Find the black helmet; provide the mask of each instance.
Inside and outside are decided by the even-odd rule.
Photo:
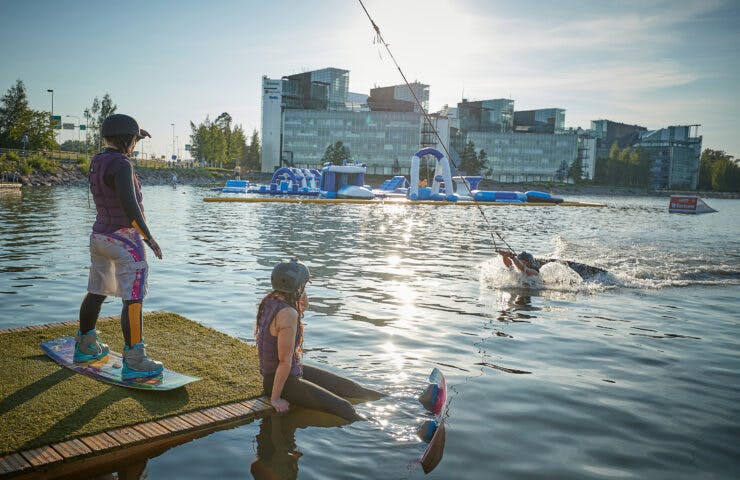
[[[310,275],[309,270],[307,266],[296,259],[289,261],[284,261],[275,266],[272,271],[271,280],[272,286],[274,290],[287,293],[291,293],[299,291],[309,281]]]
[[[516,256],[518,259],[528,263],[531,265],[534,265],[534,258],[531,253],[523,252]]]
[[[522,251],[521,253],[516,256],[516,258],[527,263],[527,264],[533,268],[538,269],[539,265],[536,261],[532,254],[529,253],[525,251]]]
[[[127,115],[121,114],[114,114],[107,117],[103,122],[101,126],[101,135],[104,137],[109,137],[121,135],[135,135],[139,140],[147,137],[151,138],[151,135],[147,131],[140,129],[138,124],[135,119]]]

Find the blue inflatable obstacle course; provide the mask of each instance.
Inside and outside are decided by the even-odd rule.
[[[537,191],[525,191],[526,201],[532,203],[553,203],[557,204],[561,203],[565,200],[559,197],[555,197],[548,193]]]
[[[318,196],[320,192],[318,187],[321,178],[321,174],[317,169],[295,168],[282,167],[274,172],[270,185],[255,185],[246,192],[248,193],[270,195],[287,195]]]
[[[405,176],[395,176],[390,179],[384,181],[378,189],[382,191],[396,193],[406,193],[409,185],[408,181]]]
[[[247,193],[247,189],[249,185],[248,181],[236,180],[227,180],[224,187],[217,187],[210,189],[213,191],[219,191],[223,193]]]
[[[489,191],[475,190],[472,192],[474,200],[481,202],[495,202],[518,203],[523,203],[527,201],[527,195],[521,192],[503,191]]]
[[[407,191],[407,197],[413,201],[445,201],[449,202],[466,201],[510,203],[543,203],[558,204],[563,202],[562,198],[554,197],[548,193],[531,191],[526,192],[506,191],[493,191],[479,190],[478,186],[483,177],[478,176],[452,176],[451,164],[442,152],[432,148],[425,148],[412,155],[410,171],[411,181]],[[419,170],[421,159],[426,156],[432,156],[436,161],[436,165],[432,179],[432,186],[419,185]],[[383,184],[386,189],[392,179]]]
[[[325,163],[322,169],[321,174],[320,192],[322,197],[332,199],[340,198],[353,199],[372,199],[376,196],[369,187],[364,184],[366,169],[366,164],[349,163],[345,161],[342,165],[335,165],[331,162]]]

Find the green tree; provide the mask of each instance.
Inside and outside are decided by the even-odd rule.
[[[87,108],[83,111],[83,115],[86,120],[87,127],[86,132],[86,143],[94,150],[100,149],[102,145],[102,139],[100,133],[100,128],[104,119],[116,112],[117,106],[114,104],[110,95],[106,93],[101,101],[96,95],[91,106]]]
[[[191,155],[198,160],[220,164],[227,168],[232,168],[241,163],[246,145],[245,135],[240,125],[233,126],[233,118],[225,111],[212,122],[207,115],[204,122],[196,126],[191,120]]]
[[[579,184],[583,182],[583,164],[582,159],[579,154],[576,159],[572,162],[568,170],[567,176],[575,182],[573,183]]]
[[[724,171],[731,175],[732,169],[726,165],[734,164],[730,161],[733,157],[721,150],[705,149],[701,154],[697,188],[700,190],[716,190],[719,183],[722,183],[720,171]]]
[[[54,132],[51,126],[48,112],[29,109],[25,87],[20,78],[6,93],[0,100],[0,146],[8,148],[23,148],[22,138],[27,135],[29,141],[27,147],[31,149],[55,149],[57,144],[54,139]]]
[[[255,128],[251,135],[250,142],[243,150],[240,164],[241,166],[242,172],[253,171],[261,171],[261,148],[259,134]]]
[[[459,167],[461,171],[468,175],[478,175],[481,169],[485,165],[484,161],[482,162],[479,156],[475,151],[475,146],[472,140],[468,140],[463,150]],[[483,150],[483,159],[485,159],[485,153]]]
[[[606,185],[641,187],[645,187],[649,186],[651,174],[651,163],[649,155],[641,148],[626,147],[620,150],[615,142],[611,148],[608,157],[597,159],[593,182],[597,184]]]
[[[335,165],[341,165],[343,162],[351,160],[351,154],[349,148],[345,146],[342,141],[336,141],[333,145],[331,144],[328,145],[322,158],[322,163],[327,162],[331,162]]]
[[[479,168],[477,173],[476,171],[476,175],[480,174],[484,167],[486,167],[487,163],[488,163],[487,158],[487,153],[482,148],[478,153],[478,162]],[[489,167],[486,173],[488,177],[492,175],[492,168]]]
[[[717,155],[711,165],[710,177],[712,190],[726,192],[740,192],[740,167],[733,161],[733,157],[720,151],[722,155]]]

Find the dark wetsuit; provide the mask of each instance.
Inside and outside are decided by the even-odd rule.
[[[353,398],[380,398],[380,393],[365,388],[353,381],[319,368],[301,364],[298,354],[293,354],[291,371],[284,385],[281,396],[290,403],[307,408],[329,412],[350,421],[361,419],[350,403],[342,397]],[[265,395],[271,396],[275,371],[277,367],[277,337],[271,334],[270,325],[277,313],[283,308],[289,307],[288,303],[268,297],[262,302],[268,302],[263,308],[263,315],[258,319],[259,329],[256,341],[259,353],[260,371],[263,376],[263,387]]]

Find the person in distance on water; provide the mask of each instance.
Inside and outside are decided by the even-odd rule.
[[[88,290],[80,308],[79,327],[76,337],[74,362],[90,362],[106,356],[110,350],[107,344],[100,342],[99,333],[95,328],[103,301],[110,295],[123,298],[121,325],[125,342],[123,354],[122,376],[123,380],[160,375],[163,370],[162,363],[151,359],[147,356],[143,339],[142,303],[146,293],[148,268],[144,243],[149,246],[157,258],[162,259],[162,251],[148,229],[143,212],[141,186],[132,164],[127,155],[133,151],[137,142],[144,137],[152,137],[144,130],[140,129],[135,119],[127,115],[115,114],[106,118],[101,125],[101,135],[105,141],[105,148],[92,159],[89,172],[90,188],[97,212],[90,239],[91,266],[89,271]]]
[[[263,377],[264,394],[268,396],[271,404],[277,412],[287,412],[291,403],[307,408],[329,412],[351,422],[363,419],[346,398],[378,399],[385,395],[379,392],[365,388],[355,382],[319,368],[303,364],[301,360],[304,335],[303,315],[309,305],[306,290],[310,275],[308,267],[294,258],[290,261],[283,261],[274,267],[271,277],[272,291],[265,296],[259,304],[255,326],[255,339],[258,351],[260,373]]]
[[[500,254],[506,267],[510,268],[514,267],[523,274],[529,277],[538,276],[540,267],[539,263],[534,258],[530,253],[523,251],[519,254],[515,256],[513,251],[502,249],[496,249],[496,252]]]

